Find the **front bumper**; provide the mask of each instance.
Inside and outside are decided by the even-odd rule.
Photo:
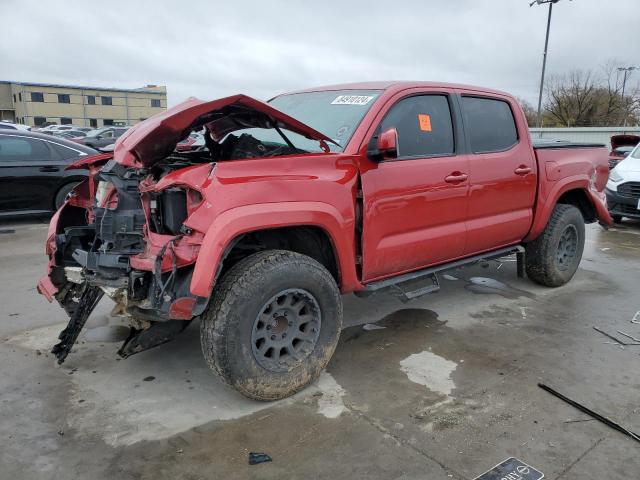
[[[640,211],[638,207],[639,198],[620,195],[619,193],[606,188],[605,191],[607,198],[607,202],[610,214],[613,215],[617,215],[634,218],[640,218]]]

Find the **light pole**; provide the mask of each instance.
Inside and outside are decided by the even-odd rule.
[[[541,111],[545,72],[550,28],[553,4],[557,3],[560,0],[535,0],[530,3],[530,7],[535,4],[540,5],[545,4],[549,4],[544,51],[543,54],[543,60],[540,84],[537,111],[537,127],[542,128],[542,118]],[[542,136],[542,132],[539,133],[540,137]]]
[[[626,82],[632,71],[637,69],[640,67],[632,66],[626,67],[618,67],[617,70],[619,71],[623,71],[623,81],[622,88],[621,99],[623,103],[624,113],[623,127],[627,127],[627,120],[628,112],[625,103],[624,104],[625,98],[625,92]]]

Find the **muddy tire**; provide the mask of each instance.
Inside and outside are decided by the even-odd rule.
[[[526,272],[528,277],[535,282],[544,286],[557,287],[565,284],[572,278],[578,267],[583,253],[585,238],[585,226],[581,211],[574,206],[563,204],[557,204],[554,209],[550,218],[542,234],[526,245]]]
[[[230,269],[216,286],[208,307],[201,317],[201,345],[207,365],[227,383],[249,398],[266,401],[281,399],[296,393],[318,377],[330,359],[336,347],[342,325],[342,304],[339,289],[334,279],[324,266],[307,256],[288,251],[268,250],[246,257]]]

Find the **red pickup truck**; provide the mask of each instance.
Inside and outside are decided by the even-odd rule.
[[[571,279],[580,263],[585,237],[585,222],[611,223],[603,190],[608,177],[607,151],[603,146],[560,143],[532,144],[523,112],[512,95],[472,86],[421,82],[377,82],[315,88],[278,96],[265,103],[240,94],[208,102],[190,99],[129,129],[117,142],[114,151],[77,162],[69,168],[90,170],[88,179],[77,187],[51,220],[46,244],[49,266],[37,289],[50,300],[56,299],[71,317],[52,352],[63,362],[90,313],[105,292],[116,302],[116,312],[129,320],[131,333],[118,352],[123,358],[172,339],[199,316],[202,349],[209,366],[228,383],[250,398],[272,400],[289,396],[317,378],[336,347],[342,324],[341,294],[353,292],[364,296],[391,286],[404,290],[407,299],[438,289],[436,272],[482,259],[517,253],[519,271],[540,284],[556,288]],[[193,151],[177,152],[174,147],[193,131],[206,129],[206,145]]]

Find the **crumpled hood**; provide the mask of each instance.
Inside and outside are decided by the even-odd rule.
[[[114,158],[118,163],[132,167],[147,167],[171,154],[179,141],[186,137],[191,130],[203,126],[220,137],[235,130],[256,127],[266,128],[269,124],[295,132],[311,139],[334,143],[330,138],[307,125],[265,103],[241,94],[206,102],[193,97],[132,127],[115,142]]]

